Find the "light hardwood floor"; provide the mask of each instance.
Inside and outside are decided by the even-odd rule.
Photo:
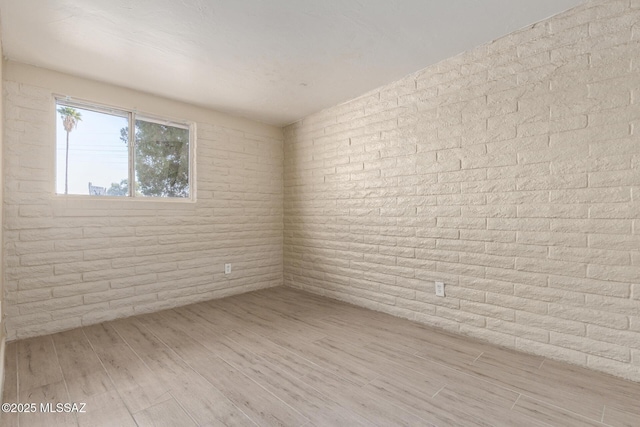
[[[520,353],[443,332],[405,320],[290,289],[280,287],[11,343],[7,347],[6,376],[4,402],[38,403],[86,402],[86,413],[2,414],[2,426],[209,426],[213,425],[316,426],[398,425],[477,426],[640,426],[640,385],[559,362]]]

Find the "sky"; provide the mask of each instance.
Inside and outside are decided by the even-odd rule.
[[[88,185],[90,181],[95,186],[109,188],[112,183],[118,183],[128,177],[128,146],[120,140],[120,129],[128,126],[128,118],[76,108],[82,114],[82,119],[74,130],[70,132],[69,141],[68,194],[89,195]],[[57,166],[56,189],[57,194],[64,194],[65,174],[65,156],[66,132],[59,114],[57,114],[56,131],[57,136],[56,157]]]

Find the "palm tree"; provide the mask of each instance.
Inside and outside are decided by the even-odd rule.
[[[63,194],[68,194],[68,165],[69,143],[69,135],[72,130],[77,127],[78,122],[82,120],[81,117],[81,113],[71,107],[64,106],[57,109],[57,112],[60,113],[61,117],[66,133],[66,145],[65,168],[65,193]]]

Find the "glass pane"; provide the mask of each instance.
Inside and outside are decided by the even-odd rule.
[[[136,195],[155,197],[179,197],[184,198],[189,197],[189,129],[143,120],[136,120],[135,153]]]
[[[128,160],[128,149],[126,138],[129,118],[125,117],[57,103],[56,142],[57,146],[56,189],[57,194],[127,196]]]

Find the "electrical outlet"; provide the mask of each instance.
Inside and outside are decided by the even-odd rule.
[[[441,297],[445,297],[445,293],[444,288],[445,286],[443,282],[435,282],[435,295]]]
[[[227,274],[227,275],[231,273],[231,263],[225,263],[225,274]]]

